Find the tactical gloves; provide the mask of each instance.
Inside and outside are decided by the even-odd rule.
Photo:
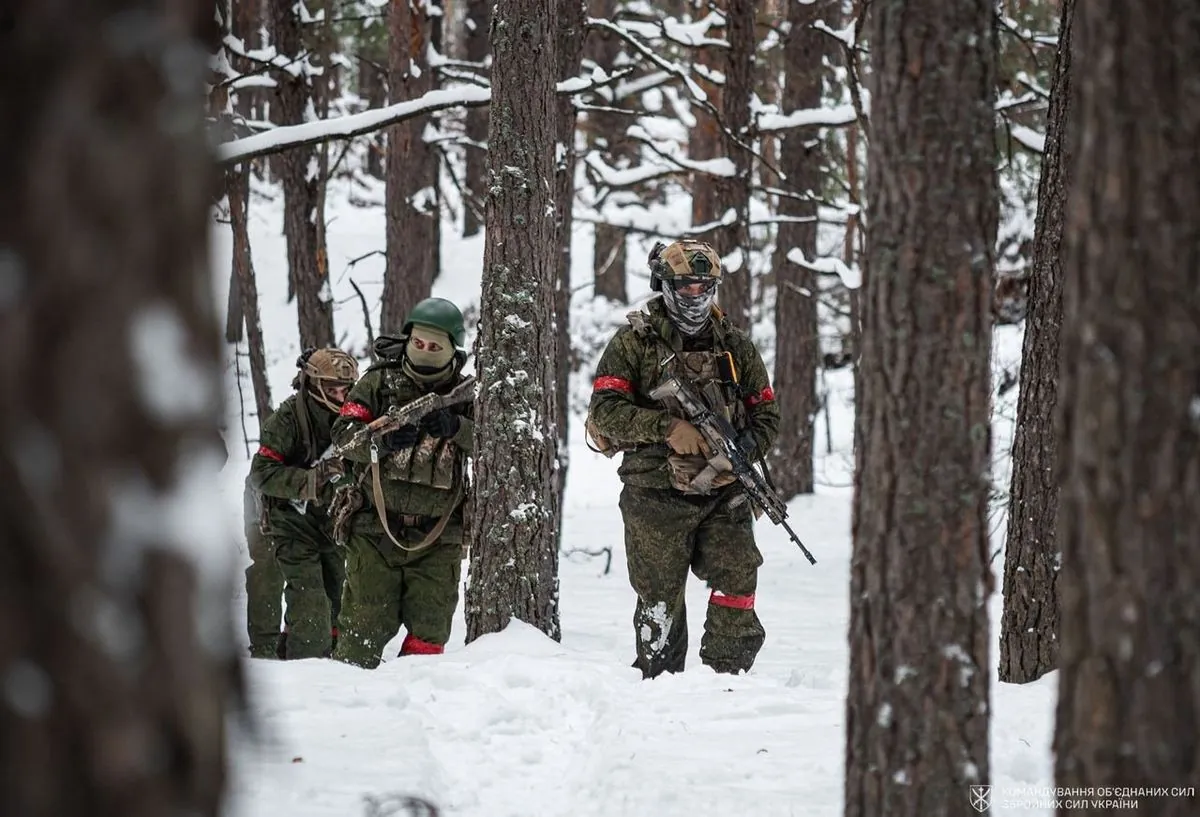
[[[745,457],[749,460],[753,460],[757,447],[757,443],[751,430],[747,429],[740,433],[737,439],[737,445]]]
[[[319,501],[322,496],[322,489],[329,485],[337,482],[344,474],[345,469],[341,458],[332,458],[318,461],[314,466],[308,469],[307,473],[303,499],[310,501]]]
[[[415,424],[409,424],[382,435],[380,442],[382,448],[389,452],[395,452],[410,448],[416,444],[420,435],[420,430]]]
[[[672,450],[681,455],[697,455],[710,456],[711,452],[707,443],[699,429],[691,423],[680,418],[672,417],[667,429],[666,443]]]
[[[420,428],[431,436],[442,438],[450,438],[455,436],[461,427],[461,416],[443,408],[424,416],[420,422]]]

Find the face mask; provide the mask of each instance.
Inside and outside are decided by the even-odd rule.
[[[717,289],[715,285],[697,295],[687,295],[678,292],[668,283],[662,290],[663,302],[670,320],[681,333],[690,337],[700,334],[710,321]]]
[[[406,361],[415,373],[426,376],[440,374],[454,360],[455,350],[451,338],[445,333],[433,328],[414,325],[411,331],[405,352]]]

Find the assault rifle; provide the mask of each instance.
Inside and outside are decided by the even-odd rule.
[[[747,497],[767,515],[773,524],[782,526],[810,563],[816,565],[816,560],[787,523],[788,510],[785,504],[747,457],[738,444],[738,434],[730,422],[707,407],[691,387],[676,377],[670,377],[649,393],[654,400],[670,397],[678,401],[688,419],[703,435],[716,459],[722,457],[729,462],[732,472],[740,482]]]
[[[354,433],[350,439],[335,449],[335,455],[342,456],[346,451],[366,443],[374,443],[383,435],[407,425],[416,424],[425,416],[446,407],[472,401],[474,398],[475,376],[469,376],[445,395],[431,392],[403,405],[392,405],[385,413]]]

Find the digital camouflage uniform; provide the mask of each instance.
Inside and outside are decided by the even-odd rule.
[[[620,500],[630,581],[638,597],[634,617],[637,665],[646,677],[683,670],[688,649],[684,590],[689,569],[711,588],[700,654],[702,662],[720,672],[749,671],[766,636],[754,609],[757,571],[763,560],[753,537],[753,510],[732,478],[708,495],[688,495],[677,489],[667,460],[672,453],[665,442],[672,417],[683,416],[676,405],[669,408],[647,394],[672,374],[693,383],[709,405],[725,402],[723,413],[744,436],[751,461],[773,446],[780,418],[764,363],[750,339],[715,310],[706,330],[694,338],[682,335],[671,322],[661,298],[655,298],[643,313],[631,313],[631,324],[620,328],[608,345],[597,367],[588,419],[596,431],[620,443],[625,451],[618,473],[624,484]],[[714,353],[731,355],[738,384],[724,382],[713,366]]]
[[[332,442],[332,425],[337,415],[328,399],[310,389],[303,370],[296,383],[297,392],[285,400],[261,426],[260,447],[251,462],[250,480],[265,505],[267,547],[274,548],[276,562],[284,578],[286,658],[297,659],[329,656],[336,638],[345,570],[343,556],[331,537],[331,525],[326,509],[333,497],[334,481],[340,474],[338,460],[326,458]],[[334,360],[348,368],[344,373],[347,382],[357,373],[357,364],[340,350],[316,350],[309,359]]]
[[[256,658],[283,657],[277,654],[280,644],[284,577],[276,560],[273,541],[262,532],[259,503],[248,475],[245,483],[244,500],[244,528],[251,563],[245,570],[245,586],[247,601],[246,621],[250,656]]]
[[[390,536],[375,506],[370,441],[344,449],[345,459],[354,462],[361,508],[350,518],[345,544],[347,574],[336,659],[367,668],[379,666],[384,649],[403,625],[407,632],[400,655],[443,653],[457,605],[461,572],[466,463],[473,446],[473,404],[469,401],[445,409],[457,427],[449,437],[414,428],[415,442],[399,450],[379,449],[379,479]],[[334,439],[339,446],[349,445],[356,432],[395,405],[405,405],[433,390],[445,394],[464,379],[460,372],[465,355],[456,351],[448,365],[432,374],[416,372],[407,356],[407,335],[414,330],[412,318],[430,314],[442,338],[452,351],[461,344],[464,333],[458,308],[440,298],[418,303],[398,338],[381,338],[375,347],[386,360],[369,369],[351,391],[334,426]],[[421,546],[446,514],[443,531],[425,547]]]

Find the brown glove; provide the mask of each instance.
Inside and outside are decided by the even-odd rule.
[[[680,418],[673,417],[667,429],[666,442],[671,449],[680,455],[698,455],[709,456],[711,452],[707,443],[699,429],[689,422]]]
[[[311,501],[317,501],[321,498],[322,490],[328,484],[337,482],[344,474],[345,468],[341,458],[331,458],[318,461],[312,468],[308,469],[304,499]]]

